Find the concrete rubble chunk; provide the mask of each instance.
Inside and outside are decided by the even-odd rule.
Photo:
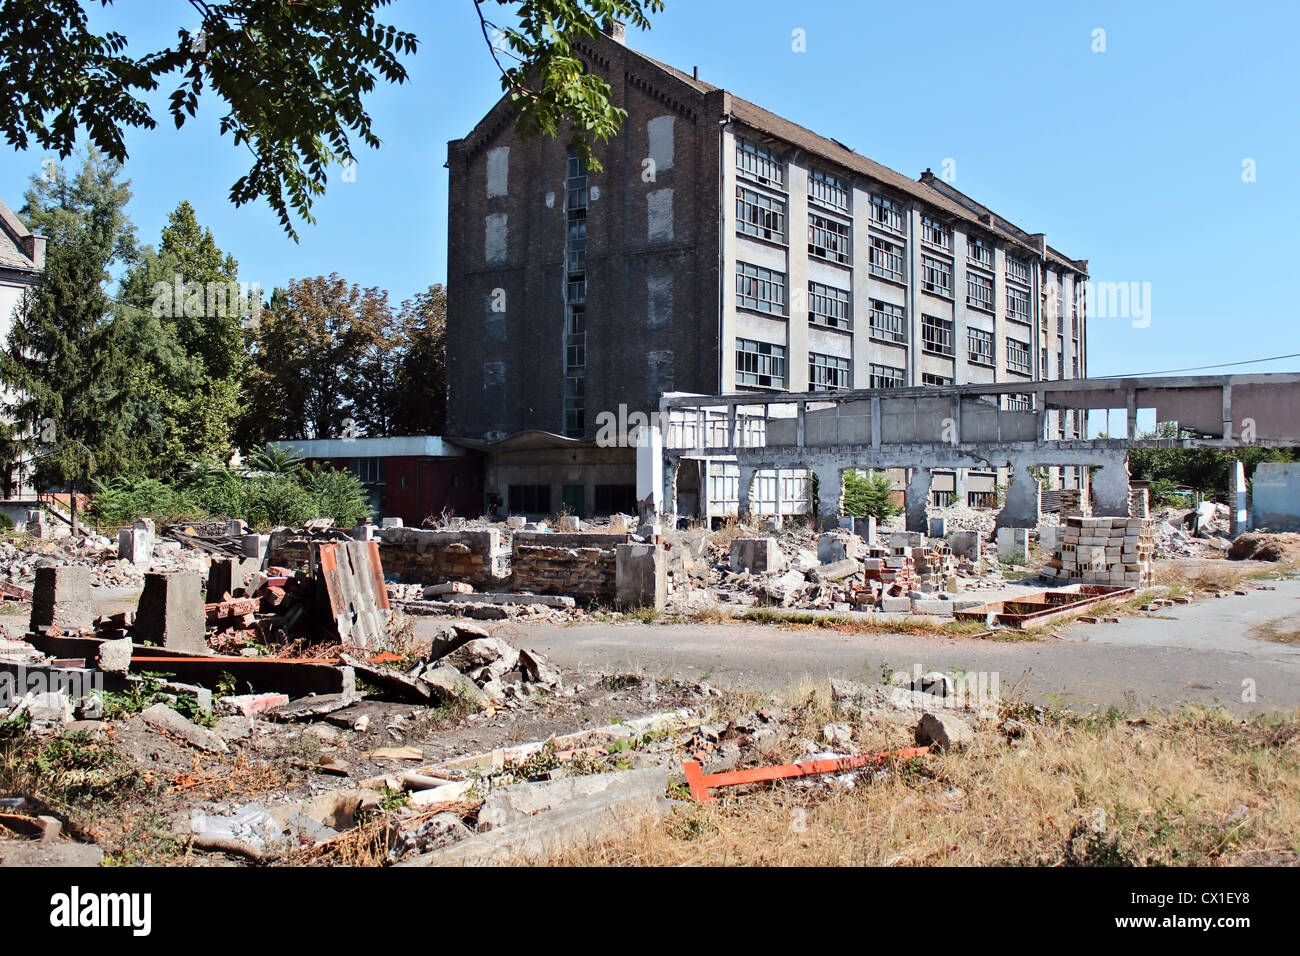
[[[399,865],[406,866],[441,865],[502,865],[518,859],[538,860],[595,843],[627,830],[639,821],[659,819],[668,814],[671,805],[665,796],[668,772],[666,768],[649,768],[654,774],[629,778],[603,791],[569,800],[554,808],[526,816],[520,820],[468,838],[436,851],[416,857]]]
[[[478,813],[478,828],[482,832],[520,821],[531,815],[551,810],[577,799],[617,789],[628,792],[663,793],[667,785],[667,771],[662,767],[640,769],[566,777],[555,780],[517,784],[494,788],[484,801]]]
[[[67,631],[93,627],[94,613],[91,591],[91,568],[84,566],[67,565],[52,567],[36,567],[30,626],[33,633],[54,627]]]
[[[479,709],[485,708],[490,702],[486,694],[471,680],[453,667],[444,665],[427,668],[420,675],[419,680],[428,685],[440,702],[446,703],[456,699],[465,700]]]
[[[133,652],[133,645],[130,637],[100,642],[97,663],[100,670],[106,673],[125,674],[129,671]]]
[[[833,582],[840,581],[853,576],[861,572],[863,568],[860,562],[852,558],[846,558],[841,560],[814,568],[809,573],[809,577],[816,581],[829,581]]]
[[[224,739],[212,732],[193,723],[177,712],[164,704],[158,703],[141,712],[140,717],[151,726],[181,740],[189,745],[208,752],[221,753],[228,752],[229,748]]]
[[[915,741],[920,746],[931,745],[944,750],[956,749],[965,746],[973,740],[974,734],[970,726],[964,720],[949,714],[928,712],[923,714],[915,730]]]
[[[139,642],[160,645],[168,649],[186,651],[204,654],[210,652],[205,637],[205,618],[200,575],[189,572],[154,572],[146,574],[144,588],[139,601],[135,625],[135,636]]]
[[[750,571],[756,573],[764,573],[770,571],[781,571],[785,566],[785,560],[776,539],[772,537],[738,538],[732,541],[730,552],[730,566],[733,571]]]

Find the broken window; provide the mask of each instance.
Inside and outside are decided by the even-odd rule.
[[[750,263],[738,262],[736,280],[737,306],[778,315],[785,315],[785,275]]]
[[[922,287],[924,291],[945,297],[952,298],[952,263],[929,256],[922,256]]]
[[[877,276],[899,282],[904,282],[904,263],[903,248],[896,244],[872,235],[870,242],[870,271]]]
[[[941,355],[950,356],[954,355],[953,334],[953,322],[935,316],[922,314],[922,345],[924,351]]]
[[[870,213],[872,223],[887,230],[900,234],[904,233],[904,207],[896,201],[880,195],[872,195]]]
[[[814,213],[809,213],[808,250],[809,255],[843,264],[850,263],[850,228],[846,223]]]
[[[786,351],[785,346],[738,338],[736,342],[736,384],[775,388],[784,388],[786,384]]]
[[[508,489],[508,509],[513,514],[548,514],[552,513],[551,502],[551,489],[549,485],[541,484],[533,485],[511,484]]]
[[[585,162],[574,148],[570,146],[567,159],[566,202],[566,311],[563,346],[565,359],[563,403],[563,431],[567,437],[582,437],[585,433],[586,324],[585,308],[586,288],[585,262],[587,226],[587,171]]]
[[[922,238],[924,242],[948,252],[951,252],[952,234],[950,226],[925,214],[922,218]]]
[[[808,197],[810,201],[846,214],[850,213],[850,196],[849,189],[842,180],[830,174],[814,168],[808,175]]]
[[[993,246],[985,240],[977,237],[967,237],[967,251],[969,263],[991,270],[993,269]]]
[[[1007,318],[1016,321],[1027,324],[1030,322],[1030,299],[1028,291],[1008,284],[1007,289]]]
[[[896,343],[907,343],[906,315],[904,307],[872,298],[870,317],[870,337]]]
[[[737,175],[780,189],[784,187],[784,164],[773,152],[748,140],[738,137],[736,141],[736,159]]]
[[[885,388],[895,388],[905,386],[905,369],[872,363],[870,367],[870,388],[876,389]]]
[[[851,330],[852,324],[849,292],[819,283],[810,281],[808,296],[808,317],[810,323],[845,330]]]
[[[994,287],[992,279],[977,273],[967,271],[967,305],[988,312],[994,311]]]
[[[968,328],[968,359],[970,363],[987,366],[995,365],[994,334],[988,331],[976,328]]]
[[[925,386],[936,387],[949,386],[954,384],[954,380],[952,377],[944,376],[928,373],[922,373],[922,384]]]
[[[1030,281],[1029,265],[1027,261],[1008,254],[1006,257],[1006,274],[1008,279],[1014,281],[1029,285]]]
[[[852,387],[851,360],[846,358],[809,352],[809,387],[811,391],[836,390],[848,389]]]
[[[737,228],[739,232],[767,240],[784,244],[786,240],[785,225],[785,204],[781,201],[746,188],[737,186]]]
[[[1030,375],[1032,371],[1032,364],[1030,347],[1029,343],[1014,339],[1008,338],[1006,344],[1007,365],[1009,370],[1025,375]]]

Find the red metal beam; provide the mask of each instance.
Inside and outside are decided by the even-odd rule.
[[[845,773],[881,763],[891,758],[907,759],[929,753],[931,748],[924,746],[878,753],[806,762],[761,768],[754,768],[708,775],[703,774],[701,763],[694,761],[684,761],[683,767],[693,798],[702,803],[712,802],[714,798],[707,793],[709,789],[780,779],[812,776],[829,773]]]

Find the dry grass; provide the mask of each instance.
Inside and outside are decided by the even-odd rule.
[[[1054,711],[1013,745],[989,726],[968,751],[915,759],[851,790],[826,785],[805,791],[786,785],[726,791],[715,804],[683,804],[664,822],[632,828],[624,838],[550,861],[576,865],[1187,865],[1296,863],[1300,849],[1300,713],[1282,721],[1243,722],[1220,712],[1197,709],[1127,721],[1115,713],[1087,718]],[[906,727],[857,724],[862,750],[884,750],[910,743]],[[832,714],[823,700],[804,714],[811,727]]]

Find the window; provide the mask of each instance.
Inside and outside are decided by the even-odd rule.
[[[870,315],[870,333],[871,337],[897,343],[907,343],[906,315],[904,307],[872,299]]]
[[[784,388],[786,381],[786,350],[784,346],[737,338],[736,343],[736,378],[737,384],[776,388]]]
[[[923,314],[921,323],[922,339],[922,347],[924,351],[936,354],[950,356],[954,355],[953,332],[953,321]]]
[[[385,460],[377,457],[351,459],[347,465],[347,470],[363,483],[368,485],[385,483]]]
[[[995,365],[994,339],[994,333],[977,328],[968,328],[968,358],[970,363],[988,366]]]
[[[1065,376],[1064,371],[1064,353],[1058,353],[1057,360],[1057,373],[1058,379],[1064,379]]]
[[[850,230],[848,224],[814,213],[810,213],[808,233],[808,254],[842,264],[850,263]]]
[[[968,506],[972,508],[981,509],[991,509],[996,507],[996,493],[993,491],[968,491]]]
[[[549,485],[517,485],[511,484],[508,489],[508,509],[513,514],[551,514],[551,489]]]
[[[785,275],[762,267],[738,261],[736,281],[737,306],[778,315],[785,315]]]
[[[815,282],[810,282],[808,290],[808,318],[810,323],[839,329],[851,330],[852,324],[849,292]]]
[[[951,252],[952,240],[951,228],[946,224],[934,219],[927,215],[922,217],[922,240],[947,252]]]
[[[879,388],[893,388],[902,387],[905,383],[905,369],[871,363],[870,368],[870,387],[874,389]]]
[[[1027,324],[1030,322],[1029,311],[1030,298],[1028,291],[1013,286],[1007,285],[1007,319]]]
[[[922,384],[925,386],[938,387],[954,385],[954,377],[942,376],[929,373],[922,373]]]
[[[904,260],[903,247],[872,235],[870,242],[870,271],[877,276],[899,282],[904,281]]]
[[[635,490],[635,485],[631,484],[601,485],[597,484],[595,488],[595,513],[601,515],[620,513],[627,514],[637,514]]]
[[[922,289],[927,292],[945,297],[952,298],[952,266],[950,262],[927,256],[922,256]]]
[[[846,214],[850,212],[850,193],[845,183],[832,175],[813,168],[808,176],[808,197],[811,201]]]
[[[785,223],[785,204],[781,201],[742,187],[737,187],[737,230],[741,233],[784,244],[786,240]]]
[[[904,212],[901,204],[884,196],[872,195],[870,213],[872,223],[889,231],[901,234],[904,232]]]
[[[838,357],[809,352],[809,375],[810,391],[851,389],[851,360]]]
[[[1007,365],[1009,370],[1025,375],[1031,375],[1031,356],[1029,343],[1009,338],[1006,342]]]
[[[1028,263],[1024,260],[1008,254],[1006,258],[1006,273],[1008,279],[1028,285],[1030,280]]]
[[[587,285],[585,271],[587,194],[587,170],[585,162],[571,146],[567,158],[566,203],[567,234],[566,243],[566,309],[564,337],[565,371],[563,398],[563,432],[568,437],[582,437],[585,432],[586,323],[585,304]]]
[[[955,492],[951,491],[945,491],[935,490],[931,492],[931,506],[939,508],[945,508],[951,505],[954,498]]]
[[[763,147],[742,138],[737,138],[736,166],[738,175],[754,180],[762,184],[780,188],[784,187],[784,164],[774,153]]]
[[[1072,369],[1072,378],[1079,378],[1079,358],[1076,356],[1071,359]]]
[[[1006,410],[1028,412],[1033,410],[1033,401],[1031,395],[1019,393],[1005,395]]]
[[[992,279],[975,272],[967,271],[967,305],[988,312],[994,312],[994,287]]]
[[[992,270],[993,266],[993,249],[990,243],[977,237],[967,237],[967,248],[968,260],[973,264]]]

